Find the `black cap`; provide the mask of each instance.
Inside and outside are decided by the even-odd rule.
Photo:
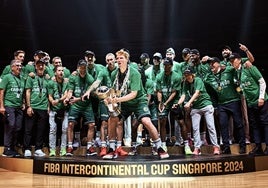
[[[217,62],[220,63],[220,59],[217,57],[211,57],[213,58],[209,58],[208,61],[210,64]]]
[[[162,59],[162,57],[161,53],[157,52],[155,54],[154,52],[153,58],[158,57],[156,58]]]
[[[184,74],[193,74],[194,72],[192,68],[188,67],[184,70]]]
[[[191,50],[189,48],[185,48],[182,50],[182,54],[189,54]]]
[[[42,56],[43,57],[47,55],[47,53],[42,51],[43,50],[37,50],[36,52],[35,50],[34,56]]]
[[[148,53],[142,53],[140,57],[140,59],[144,59],[149,58],[149,57]]]
[[[86,52],[85,50],[85,55],[83,56],[89,56],[90,55],[95,56],[95,53],[92,51],[87,50]]]
[[[236,53],[232,53],[229,57],[229,60],[239,58],[237,59],[241,59],[241,58],[240,54]]]
[[[37,62],[36,60],[36,65],[38,63],[47,64],[47,60],[46,62],[45,58],[43,58],[39,59]]]
[[[191,54],[199,55],[200,54],[198,50],[197,49],[193,49],[190,51],[190,55]]]
[[[80,59],[82,60],[79,60],[77,66],[87,66],[87,61],[83,60],[85,59]]]
[[[173,60],[170,58],[165,58],[163,64],[166,65],[173,65]]]

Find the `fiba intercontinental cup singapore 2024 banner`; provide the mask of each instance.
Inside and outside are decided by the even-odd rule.
[[[255,167],[254,158],[246,157],[242,158],[241,156],[239,157],[225,158],[221,158],[218,160],[194,161],[185,161],[173,160],[161,161],[157,160],[151,161],[147,161],[143,163],[139,162],[127,161],[102,161],[104,160],[88,161],[84,160],[78,162],[73,160],[47,161],[38,159],[34,160],[34,166],[33,172],[38,174],[59,175],[71,176],[100,177],[161,177],[165,176],[169,177],[192,176],[217,175],[226,174],[242,173],[247,172],[251,172],[255,171]]]

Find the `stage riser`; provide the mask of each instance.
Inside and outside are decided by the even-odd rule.
[[[161,160],[156,156],[151,156],[151,147],[141,147],[137,148],[138,154],[134,156],[120,156],[116,159],[109,160],[105,160],[98,156],[85,157],[86,147],[81,147],[76,150],[74,157],[59,157],[27,158],[12,158],[0,157],[0,168],[4,168],[10,170],[29,173],[49,175],[69,176],[90,177],[114,177],[118,178],[141,177],[178,177],[201,176],[221,175],[230,174],[244,173],[264,170],[268,170],[268,156],[251,156],[246,154],[242,155],[237,154],[239,149],[238,145],[231,145],[232,154],[228,155],[212,155],[213,147],[211,146],[202,146],[202,155],[196,156],[190,155],[186,156],[183,154],[183,147],[174,146],[168,148],[170,154],[170,158]],[[249,151],[255,146],[252,144],[247,146],[247,151]],[[45,152],[48,153],[48,149],[44,148]],[[123,148],[130,151],[131,151],[131,148]]]
[[[168,149],[168,153],[172,155],[177,155],[184,154],[184,147],[182,146],[170,146],[172,147],[167,147]],[[146,147],[138,146],[136,150],[138,155],[151,155],[152,153],[152,148],[150,147]],[[82,146],[78,148],[74,148],[74,156],[85,156],[86,154],[86,146]],[[201,149],[201,153],[204,154],[213,154],[213,146],[209,145],[207,146],[202,146]],[[233,154],[239,154],[239,146],[238,144],[234,144],[230,146],[232,155]],[[246,149],[247,153],[251,151],[254,148],[255,144],[248,144],[246,147]],[[127,147],[123,146],[123,149],[128,152],[129,152],[133,151],[133,147]],[[46,147],[44,147],[43,150],[48,156],[49,154],[49,149]],[[18,152],[22,155],[24,153],[22,148],[16,148]],[[60,149],[58,146],[56,149],[56,155],[59,156],[60,150]],[[100,149],[101,148],[97,147],[95,148],[98,154],[100,153]],[[0,153],[4,152],[3,151],[3,147],[0,147]],[[32,153],[34,153],[34,146],[32,149]],[[263,144],[263,149],[265,149],[265,144]],[[192,151],[194,150],[194,147],[191,147]]]

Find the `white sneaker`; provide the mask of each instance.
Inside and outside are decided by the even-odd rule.
[[[78,140],[74,140],[73,147],[76,148],[80,146],[80,144]]]
[[[168,150],[167,146],[165,145],[163,145],[161,146],[164,151],[167,152]]]
[[[38,157],[42,157],[46,155],[41,149],[39,149],[35,151],[34,156]]]
[[[125,138],[124,141],[124,145],[127,147],[131,147],[131,138]]]
[[[143,143],[142,137],[139,137],[139,135],[136,139],[136,145],[142,145]]]
[[[96,137],[95,142],[94,140],[94,145],[97,147],[101,147],[101,141],[100,137]]]
[[[31,157],[32,155],[31,151],[29,150],[25,150],[24,155],[24,157]]]

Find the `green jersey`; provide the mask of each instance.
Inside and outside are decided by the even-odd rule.
[[[192,97],[196,90],[197,90],[201,93],[200,94],[197,98],[193,103],[192,109],[200,109],[212,104],[210,97],[207,92],[203,81],[199,77],[195,77],[193,82],[192,83],[188,83],[186,80],[183,85],[182,94],[185,94],[187,99],[187,97],[192,98]]]
[[[141,102],[143,102],[147,100],[147,98],[144,89],[142,85],[141,76],[138,70],[138,69],[135,68],[129,65],[125,75],[120,73],[119,69],[116,69],[116,70],[112,72],[111,79],[113,84],[112,88],[113,88],[118,91],[119,90],[120,92],[120,96],[124,96],[128,94],[132,91],[137,91],[137,95],[136,98],[133,99],[125,102],[121,102],[125,105],[137,105]],[[120,78],[123,77],[123,79]]]
[[[155,94],[155,90],[154,83],[152,80],[148,79],[147,79],[144,87],[145,91],[146,94],[150,95],[154,95]]]
[[[180,92],[181,88],[181,84],[182,78],[177,72],[171,72],[171,74],[167,76],[163,70],[158,76],[157,74],[156,83],[156,91],[157,91],[162,93],[162,100],[163,102],[167,101],[170,96],[172,92],[177,91],[175,92]],[[168,107],[170,107],[172,106],[174,101],[173,101],[168,104]]]
[[[258,81],[263,77],[259,70],[258,70],[256,66],[251,66],[250,68],[246,68],[242,67],[242,69],[238,70],[237,71],[237,78],[241,77],[240,78],[240,87],[242,88],[243,92],[245,95],[248,106],[253,106],[257,104],[258,104],[258,102],[260,90],[259,82]],[[265,93],[264,97],[264,101],[268,99],[267,93]]]
[[[110,73],[107,68],[103,69],[98,75],[97,80],[101,81],[101,84],[100,85],[106,86],[110,88],[112,85],[111,79],[110,77]]]
[[[217,100],[219,104],[226,104],[235,101],[239,101],[240,99],[240,94],[235,90],[236,86],[234,82],[234,78],[235,70],[234,68],[230,66],[226,66],[225,69],[220,69],[222,70],[215,74],[211,74],[207,77],[206,82],[208,84],[216,91],[217,95]]]
[[[194,71],[195,72],[197,77],[199,77],[204,80],[210,73],[211,75],[211,71],[210,66],[208,63],[203,64],[202,63],[198,64],[193,67]]]
[[[94,64],[93,68],[92,69],[88,68],[88,72],[94,79],[95,80],[96,80],[100,72],[104,69],[106,68],[102,65],[100,64]]]
[[[25,84],[25,79],[20,76],[16,76],[11,73],[5,75],[0,83],[0,89],[3,89],[4,91],[4,106],[17,108],[22,106],[23,102],[23,95]]]
[[[68,90],[72,90],[73,92],[73,96],[77,98],[82,97],[83,95],[94,81],[93,77],[89,74],[86,74],[84,78],[82,77],[78,74],[79,75],[71,75],[69,79]],[[86,107],[89,105],[90,101],[90,100],[81,101],[81,100],[73,104],[74,109],[75,108]]]
[[[25,89],[31,89],[30,102],[30,104],[33,109],[46,110],[48,109],[48,94],[47,90],[48,80],[45,79],[45,76],[41,77],[40,77],[36,75],[35,77],[28,77],[26,81],[26,84]]]
[[[52,96],[54,100],[59,99],[64,95],[65,91],[67,91],[68,82],[66,81],[61,82],[63,83],[59,83],[54,80],[50,80],[48,83],[48,94]],[[51,111],[56,111],[62,109],[66,108],[65,107],[63,103],[61,102],[56,106],[50,105],[51,109],[53,110]]]
[[[156,80],[156,76],[163,70],[163,67],[159,65],[160,66],[152,66],[145,70],[145,74],[147,78],[154,81]]]
[[[11,66],[9,65],[7,65],[3,71],[0,77],[0,78],[4,78],[2,77],[12,72],[11,70]],[[25,66],[22,66],[21,73],[20,74],[22,78],[26,80],[28,75],[26,72],[26,70]]]

